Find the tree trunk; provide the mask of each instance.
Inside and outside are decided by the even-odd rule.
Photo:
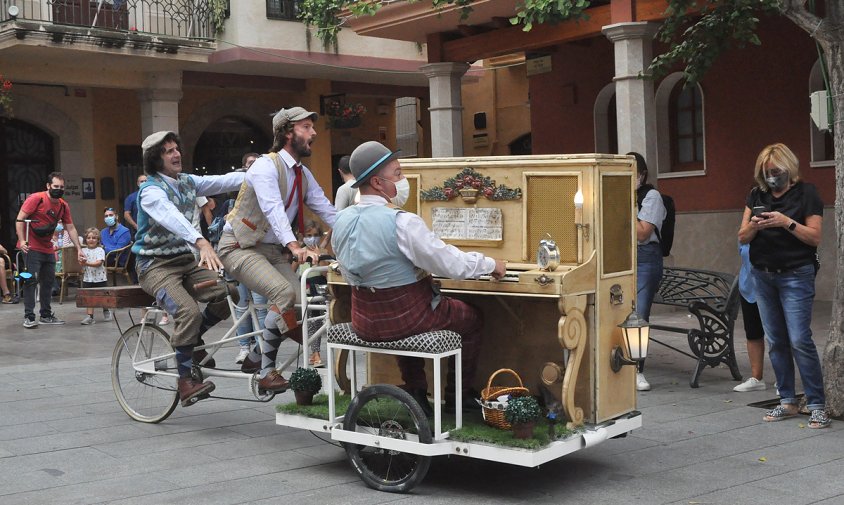
[[[842,53],[842,34],[836,33],[837,40],[823,44],[830,75],[830,92],[833,97],[834,115],[834,139],[836,194],[835,201],[836,255],[835,270],[836,282],[833,299],[829,334],[826,347],[823,354],[823,363],[826,404],[830,414],[836,417],[844,415],[844,234],[841,230],[844,226],[844,53]]]

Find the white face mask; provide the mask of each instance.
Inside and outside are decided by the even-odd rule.
[[[389,198],[390,202],[394,205],[398,207],[403,207],[407,201],[409,197],[410,188],[409,181],[404,177],[397,182],[389,181],[396,187],[396,196]],[[387,181],[385,178],[381,180]]]
[[[313,248],[317,246],[319,242],[319,237],[313,236],[306,236],[303,240],[304,244],[308,247],[309,247]]]

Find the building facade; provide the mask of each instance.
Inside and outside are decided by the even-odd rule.
[[[738,272],[737,235],[746,197],[753,185],[753,165],[760,150],[769,143],[784,142],[800,158],[802,179],[816,185],[826,206],[820,257],[822,265],[834,265],[836,236],[833,208],[835,194],[834,159],[831,134],[817,130],[810,117],[809,93],[823,88],[818,51],[812,39],[783,16],[762,17],[758,33],[762,45],[727,50],[696,86],[685,86],[679,69],[657,79],[642,79],[653,56],[667,49],[654,39],[666,5],[662,0],[592,2],[587,19],[533,27],[529,33],[501,21],[514,16],[515,1],[493,0],[474,3],[469,19],[462,19],[456,9],[432,17],[425,2],[389,4],[373,17],[355,18],[351,26],[357,33],[427,43],[429,65],[447,66],[475,62],[464,74],[451,76],[460,82],[463,92],[451,103],[438,106],[462,111],[454,116],[462,126],[462,143],[445,148],[455,155],[503,155],[530,152],[534,154],[637,151],[645,155],[650,171],[650,182],[674,198],[678,212],[674,246],[667,264],[729,272]],[[831,300],[834,275],[818,275],[817,298]]]
[[[336,160],[365,140],[377,139],[396,146],[396,99],[423,104],[428,99],[427,78],[418,70],[426,61],[425,49],[412,42],[376,40],[345,31],[335,47],[323,48],[295,18],[295,0],[200,0],[189,2],[170,0],[19,0],[0,3],[0,75],[12,82],[12,109],[0,114],[0,221],[0,242],[10,250],[14,249],[14,219],[23,200],[32,192],[43,190],[46,175],[55,170],[66,175],[67,195],[78,228],[101,226],[104,206],[122,211],[124,197],[135,190],[135,179],[142,172],[140,143],[145,136],[157,130],[174,130],[182,136],[184,169],[201,174],[224,173],[239,166],[245,152],[266,153],[272,143],[271,114],[280,108],[299,105],[321,113],[313,155],[307,162],[331,198],[336,188]],[[422,119],[416,139],[418,152],[429,152]]]

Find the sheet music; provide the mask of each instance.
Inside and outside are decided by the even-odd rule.
[[[432,229],[441,239],[464,240],[482,240],[499,241],[503,239],[503,225],[502,212],[500,208],[450,208],[438,207],[432,209]]]

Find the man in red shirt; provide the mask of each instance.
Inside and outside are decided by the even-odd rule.
[[[63,198],[65,183],[62,173],[54,172],[47,177],[46,191],[31,194],[24,202],[17,217],[16,228],[18,240],[17,248],[24,252],[27,271],[34,275],[23,284],[25,316],[23,327],[28,328],[38,327],[39,323],[48,324],[64,324],[63,320],[57,318],[51,309],[51,295],[55,277],[55,267],[56,259],[51,238],[58,222],[62,221],[78,253],[80,263],[86,260],[80,245],[77,232],[73,223],[69,206]],[[40,306],[40,318],[36,320],[34,310],[35,306],[36,286],[40,282],[41,289]],[[27,223],[30,227],[27,234]]]

